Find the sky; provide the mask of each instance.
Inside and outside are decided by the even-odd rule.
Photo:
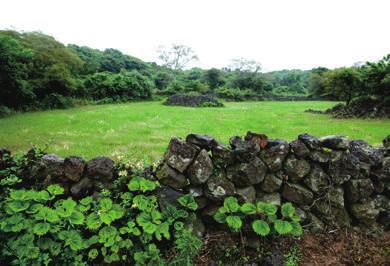
[[[390,52],[390,0],[215,0],[93,0],[1,0],[0,29],[14,29],[22,31],[39,31],[53,36],[64,44],[73,43],[99,49],[115,48],[146,61],[157,61],[157,50],[160,45],[181,44],[191,47],[199,57],[199,61],[192,65],[204,68],[227,66],[231,59],[243,57],[260,62],[264,71],[287,69],[309,69],[320,66],[331,68],[352,65],[357,62],[378,60]]]

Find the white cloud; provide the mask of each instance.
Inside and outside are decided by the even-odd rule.
[[[190,46],[196,51],[200,59],[199,65],[203,67],[222,67],[227,65],[230,59],[237,57],[247,57],[261,62],[266,70],[293,68],[309,69],[318,66],[334,67],[352,64],[357,61],[376,60],[390,52],[390,35],[387,30],[390,25],[390,0],[276,0],[260,1],[240,0],[234,1],[224,0],[129,0],[93,1],[69,0],[65,1],[43,0],[34,1],[24,0],[3,0],[1,4],[0,28],[14,27],[19,30],[39,30],[50,35],[65,43],[74,43],[101,49],[112,47],[150,62],[156,60],[156,50],[159,45],[175,42]]]

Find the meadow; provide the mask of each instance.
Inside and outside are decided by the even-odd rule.
[[[189,133],[209,134],[226,144],[232,135],[244,135],[248,131],[267,134],[270,138],[295,139],[297,135],[306,132],[316,136],[322,136],[336,134],[346,135],[353,139],[363,139],[376,146],[381,144],[382,140],[390,133],[390,120],[370,119],[334,119],[327,115],[304,113],[307,108],[323,110],[336,104],[333,102],[227,102],[223,108],[194,108],[165,106],[158,102],[136,102],[123,104],[93,105],[77,107],[71,109],[24,113],[14,115],[0,119],[0,147],[4,147],[16,152],[26,151],[34,145],[41,148],[47,147],[47,151],[55,153],[62,156],[77,155],[89,158],[100,155],[106,155],[116,160],[125,159],[144,160],[148,162],[158,160],[163,154],[171,136],[185,137]]]

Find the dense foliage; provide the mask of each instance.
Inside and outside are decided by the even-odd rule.
[[[94,198],[89,196],[78,200],[66,197],[64,192],[64,188],[57,184],[39,188],[36,181],[28,188],[20,176],[25,168],[26,164],[32,164],[32,158],[37,158],[41,155],[39,151],[34,151],[28,156],[12,159],[13,166],[0,171],[1,178],[0,187],[0,237],[0,264],[5,265],[82,265],[120,263],[128,265],[192,265],[192,259],[199,251],[203,241],[192,234],[192,229],[188,225],[195,217],[194,211],[199,208],[191,193],[180,197],[176,205],[167,205],[163,210],[159,208],[155,192],[158,185],[156,181],[137,176],[131,177],[130,182],[126,180],[127,175],[123,174],[123,179],[118,179],[113,190],[102,190],[100,197]],[[174,250],[176,256],[170,260],[165,259],[161,251]],[[3,162],[11,159],[3,157]]]
[[[166,59],[161,67],[154,63],[147,63],[114,49],[107,49],[103,51],[73,44],[66,46],[47,35],[37,32],[0,31],[0,114],[7,114],[13,110],[29,110],[51,108],[65,108],[81,101],[99,102],[104,103],[133,100],[150,99],[155,95],[169,95],[188,92],[211,93],[230,100],[244,100],[250,98],[260,98],[266,95],[305,95],[307,91],[307,71],[289,70],[279,71],[265,74],[259,72],[261,66],[251,61],[240,59],[235,61],[234,67],[219,69],[214,68],[206,70],[195,68],[188,70],[183,70],[184,63],[197,58],[189,47],[175,46],[170,50],[166,48],[162,58]],[[182,58],[177,62],[174,54],[176,50],[189,52],[189,58]]]
[[[338,100],[345,101],[349,104],[354,98],[368,98],[370,97],[384,103],[390,103],[390,55],[386,55],[383,59],[376,62],[368,62],[365,64],[358,66],[337,68],[333,70],[328,70],[324,68],[318,68],[312,71],[312,73],[309,78],[309,91],[312,96],[324,96]]]

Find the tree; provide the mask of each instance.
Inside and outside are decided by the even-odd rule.
[[[329,71],[324,73],[324,79],[325,77],[324,83],[325,89],[328,95],[332,96],[340,100],[346,101],[347,105],[354,97],[359,95],[361,90],[362,84],[361,74],[358,69],[353,67],[347,68],[343,67]]]
[[[203,76],[204,81],[209,85],[210,89],[214,89],[219,87],[225,84],[225,80],[223,74],[224,73],[220,70],[215,68],[213,68],[206,71]]]
[[[226,68],[230,70],[230,71],[243,72],[249,72],[256,73],[261,71],[261,65],[260,63],[255,61],[256,60],[252,60],[244,58],[235,58],[237,59],[232,59],[230,65]]]
[[[159,54],[158,58],[163,64],[165,66],[172,70],[173,76],[176,81],[176,76],[178,71],[184,69],[190,63],[198,60],[198,58],[194,51],[189,47],[183,45],[173,44],[170,47],[160,46],[157,52]]]
[[[0,32],[0,105],[3,105],[14,108],[18,108],[23,105],[27,104],[35,98],[35,95],[31,87],[28,82],[28,66],[31,62],[33,54],[30,50],[23,48],[19,42],[13,38]]]

